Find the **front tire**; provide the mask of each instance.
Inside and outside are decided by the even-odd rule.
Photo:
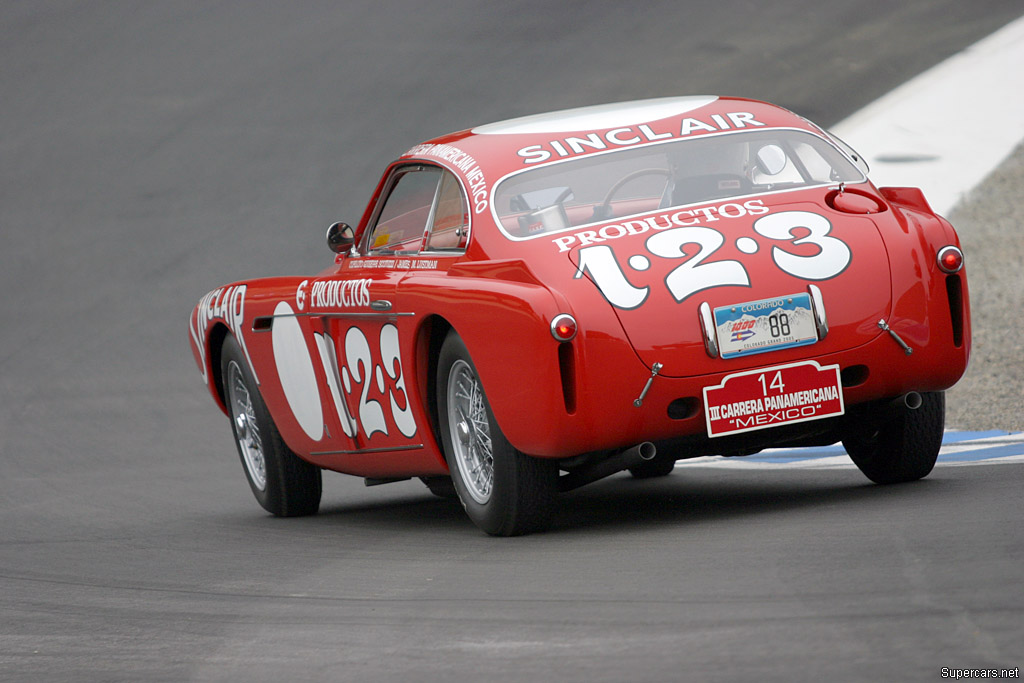
[[[849,437],[842,442],[848,454],[863,474],[877,484],[889,484],[907,482],[923,478],[930,473],[934,466],[941,446],[944,426],[944,392],[930,392],[921,394],[922,404],[915,410],[901,409],[894,415],[883,420],[875,431],[867,435]]]
[[[558,470],[554,464],[518,452],[505,438],[488,404],[483,388],[464,342],[451,331],[442,346],[439,357],[436,393],[442,442],[455,489],[470,519],[487,534],[498,536],[515,536],[539,530],[548,523],[556,495]]]
[[[458,499],[458,495],[451,477],[434,476],[428,477],[420,477],[420,479],[426,486],[431,493],[438,497],[451,500]]]
[[[321,469],[299,458],[284,442],[265,405],[247,361],[234,338],[230,335],[225,338],[221,356],[221,370],[225,397],[238,450],[249,485],[256,499],[263,508],[276,516],[285,517],[310,515],[317,513],[322,493]]]

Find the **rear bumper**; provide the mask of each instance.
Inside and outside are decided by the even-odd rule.
[[[790,353],[762,355],[763,369],[811,358],[823,366],[839,365],[846,416],[758,430],[744,439],[708,439],[703,400],[703,387],[717,385],[739,368],[728,361],[719,361],[722,372],[684,378],[652,377],[651,372],[633,357],[628,374],[621,364],[613,377],[605,375],[584,382],[577,393],[575,413],[556,416],[532,416],[529,443],[512,441],[519,449],[539,457],[557,458],[633,445],[644,441],[706,444],[692,453],[678,453],[678,458],[736,449],[734,444],[795,441],[847,424],[864,406],[913,391],[942,391],[954,385],[966,369],[970,346],[961,338],[961,345],[933,343],[913,346],[918,340],[911,335],[903,336],[914,350],[909,356],[889,334],[880,332],[872,341],[857,348],[829,354],[815,355],[804,353],[803,359]],[[635,402],[647,385],[647,391],[639,408]]]

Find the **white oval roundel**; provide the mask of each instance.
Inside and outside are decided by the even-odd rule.
[[[290,305],[281,301],[275,308],[272,335],[273,354],[280,382],[286,399],[299,425],[311,439],[319,441],[323,436],[323,411],[311,356],[300,326]]]

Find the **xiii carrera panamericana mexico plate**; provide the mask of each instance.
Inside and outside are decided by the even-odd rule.
[[[875,188],[858,154],[820,128],[789,111],[758,101],[712,97],[678,97],[590,107],[521,118],[461,131],[415,146],[387,167],[356,228],[337,222],[327,232],[334,259],[320,273],[242,281],[215,289],[200,300],[189,321],[193,353],[216,404],[229,416],[249,484],[262,507],[277,515],[311,514],[319,508],[322,469],[364,477],[368,485],[419,477],[438,495],[458,498],[475,524],[492,535],[514,535],[537,529],[549,518],[556,495],[625,469],[642,478],[668,474],[677,459],[712,454],[745,456],[767,447],[842,443],[867,478],[884,484],[927,476],[935,462],[944,425],[944,391],[963,375],[970,351],[968,287],[957,234],[915,188]]]

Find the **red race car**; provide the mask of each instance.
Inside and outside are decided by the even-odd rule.
[[[229,416],[249,484],[261,505],[276,516],[312,514],[319,508],[322,469],[360,476],[370,485],[419,477],[437,495],[458,497],[474,524],[493,535],[518,535],[544,526],[557,494],[627,469],[639,478],[667,475],[677,459],[713,454],[742,456],[777,446],[817,446],[841,441],[863,474],[879,484],[915,480],[932,471],[944,426],[944,392],[964,373],[971,347],[968,290],[957,234],[915,188],[874,188],[859,155],[827,132],[785,109],[752,100],[712,97],[675,97],[582,108],[515,119],[461,131],[415,146],[386,169],[357,227],[337,222],[327,231],[334,262],[318,274],[242,281],[203,296],[189,320],[192,350],[215,402]]]

